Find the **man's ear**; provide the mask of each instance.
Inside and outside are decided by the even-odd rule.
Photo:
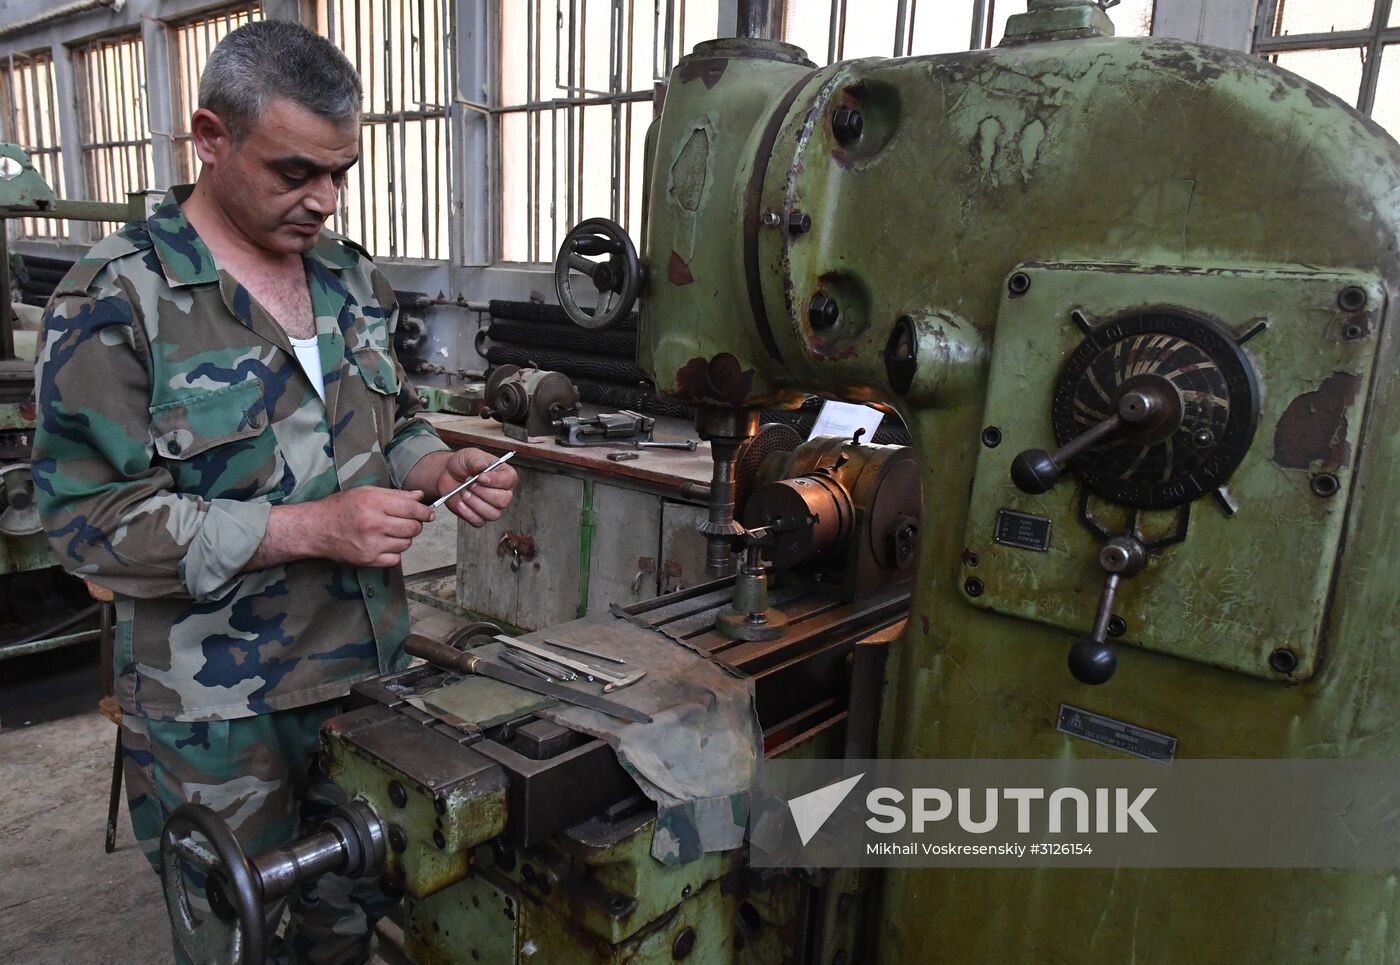
[[[228,154],[232,148],[232,138],[223,120],[216,113],[204,108],[198,108],[191,117],[190,127],[194,148],[202,164],[217,166]]]

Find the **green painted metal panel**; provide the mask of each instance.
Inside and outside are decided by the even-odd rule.
[[[1375,276],[1295,270],[1133,268],[1115,265],[1052,265],[1021,268],[1031,287],[1021,296],[1005,295],[999,310],[983,422],[1000,430],[1000,445],[979,448],[963,556],[963,593],[972,605],[1048,624],[1083,636],[1092,625],[1104,574],[1096,561],[1102,540],[1078,519],[1083,490],[1071,476],[1045,495],[1028,495],[1008,484],[1013,456],[1028,447],[1056,448],[1049,417],[1059,369],[1085,336],[1071,317],[1076,311],[1107,326],[1116,318],[1164,304],[1213,320],[1240,337],[1267,323],[1244,347],[1256,372],[1267,387],[1253,444],[1227,485],[1234,516],[1211,498],[1191,502],[1186,541],[1156,554],[1144,572],[1124,581],[1114,610],[1128,625],[1123,642],[1284,683],[1305,679],[1315,671],[1353,474],[1349,455],[1358,450],[1384,296]],[[1052,520],[1050,545],[1044,552],[996,541],[997,516],[1004,509]],[[1126,532],[1131,521],[1121,507],[1092,495],[1088,509],[1112,533]],[[1150,536],[1165,536],[1183,523],[1177,508],[1144,512],[1138,525]],[[1368,292],[1368,309],[1343,312],[1338,293],[1352,285]],[[1339,478],[1340,490],[1322,497],[1312,490],[1313,475],[1326,472]],[[1286,674],[1271,667],[1270,655],[1282,648],[1297,656],[1297,667]],[[974,578],[977,596],[966,590]]]

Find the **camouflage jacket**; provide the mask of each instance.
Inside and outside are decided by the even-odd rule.
[[[130,223],[95,246],[59,284],[48,307],[36,374],[39,418],[35,435],[33,476],[51,547],[68,571],[116,591],[117,625],[114,652],[118,700],[129,714],[182,721],[237,718],[344,696],[354,681],[401,665],[409,618],[401,571],[310,560],[241,573],[263,538],[272,505],[318,500],[338,490],[362,485],[399,486],[418,458],[445,447],[427,423],[417,418],[418,399],[393,354],[391,341],[398,313],[393,289],[359,246],[327,231],[304,258],[326,385],[324,405],[301,367],[283,329],[230,275],[218,269],[172,193],[147,221]]]

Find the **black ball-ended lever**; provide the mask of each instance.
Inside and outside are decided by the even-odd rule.
[[[1161,387],[1155,384],[1142,384],[1126,390],[1119,396],[1114,414],[1090,427],[1053,452],[1037,449],[1026,449],[1015,456],[1010,470],[1012,479],[1017,488],[1029,494],[1038,495],[1047,492],[1059,482],[1068,463],[1079,454],[1107,438],[1132,430],[1148,429],[1172,417],[1170,401]]]
[[[1143,569],[1147,561],[1146,549],[1141,542],[1130,536],[1120,536],[1109,540],[1100,550],[1098,561],[1106,576],[1099,600],[1095,620],[1090,635],[1077,641],[1069,650],[1068,665],[1072,676],[1081,683],[1100,686],[1111,679],[1116,670],[1116,655],[1107,638],[1117,592],[1122,579],[1134,576]]]

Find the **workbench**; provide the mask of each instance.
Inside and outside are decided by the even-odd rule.
[[[704,541],[695,527],[704,518],[712,464],[708,443],[701,442],[696,450],[631,450],[623,446],[563,447],[547,437],[524,442],[505,437],[501,424],[475,416],[433,414],[427,417],[444,440],[454,448],[473,447],[495,454],[517,451],[511,464],[521,477],[516,496],[500,521],[479,529],[458,523],[456,571],[441,581],[449,586],[457,611],[529,631],[606,610],[610,603],[628,604],[705,581]],[[693,426],[678,420],[657,420],[656,440],[694,438]],[[607,454],[636,451],[635,460],[613,462]]]

